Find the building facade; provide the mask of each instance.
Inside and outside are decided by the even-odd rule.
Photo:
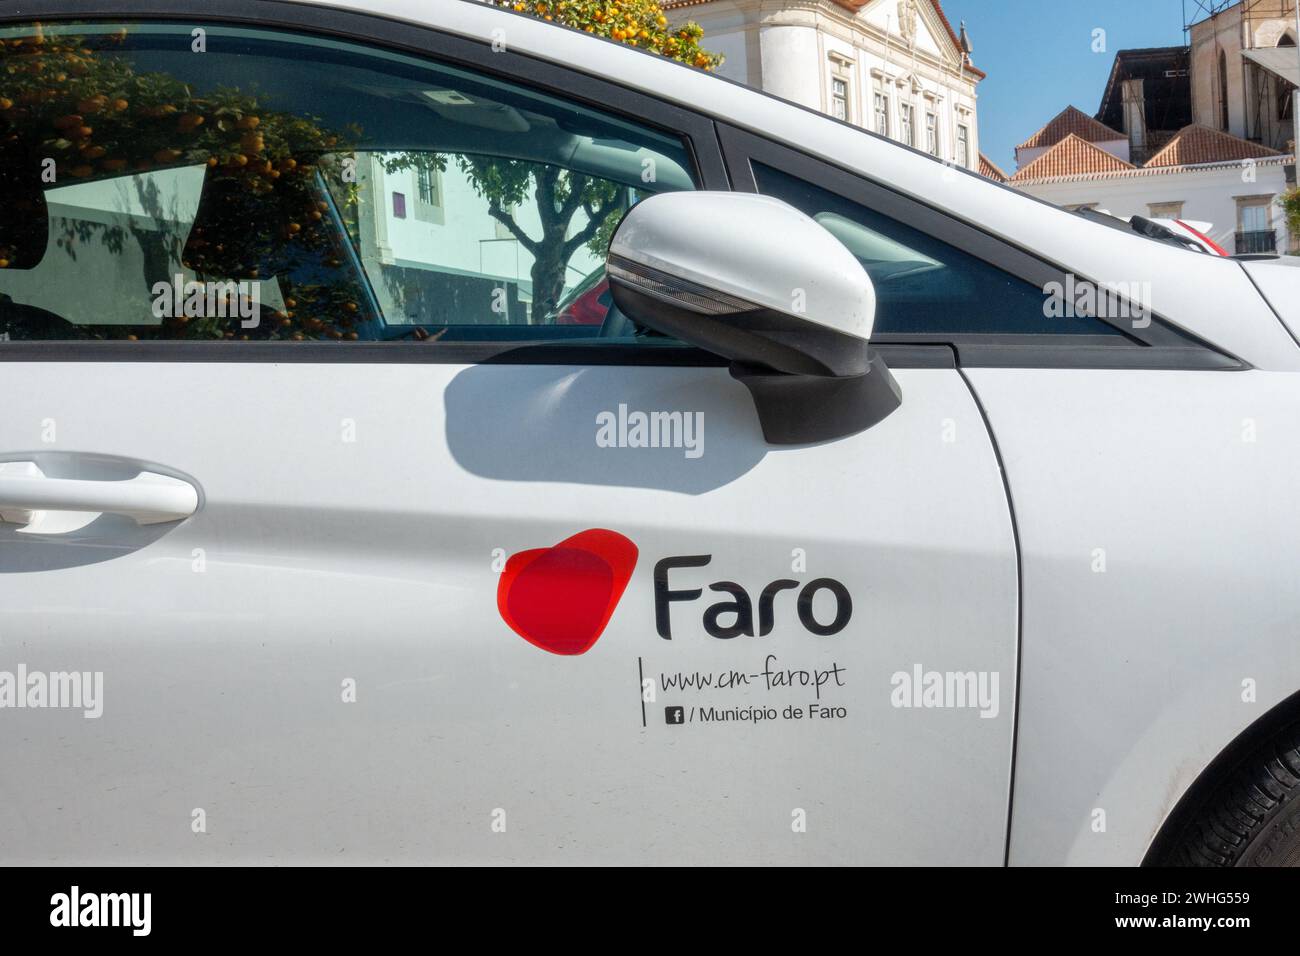
[[[1191,46],[1122,51],[1117,54],[1098,113],[1092,117],[1071,106],[1016,148],[1017,170],[1008,180],[1017,189],[1069,208],[1092,207],[1125,219],[1135,216],[1182,220],[1202,230],[1231,254],[1296,252],[1298,237],[1291,234],[1278,199],[1296,183],[1291,112],[1295,84],[1286,78],[1289,72],[1300,73],[1300,52],[1294,47],[1296,0],[1245,0],[1222,8],[1190,28]]]
[[[1194,118],[1198,123],[1287,152],[1295,135],[1293,95],[1300,63],[1296,47],[1298,36],[1296,9],[1298,0],[1240,0],[1190,27],[1191,95]]]
[[[1073,132],[1010,177],[1010,185],[1039,198],[1073,209],[1091,207],[1125,219],[1137,215],[1154,219],[1180,219],[1203,231],[1230,254],[1284,252],[1296,245],[1276,200],[1288,187],[1288,169],[1294,169],[1292,157],[1206,127],[1190,125],[1141,166],[1135,165]]]
[[[985,74],[972,65],[970,42],[964,28],[955,32],[937,0],[668,0],[663,4],[670,18],[697,21],[704,29],[706,47],[727,57],[719,74],[888,137],[969,169],[979,169],[979,140],[976,87]]]

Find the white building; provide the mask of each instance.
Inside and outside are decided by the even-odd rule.
[[[1295,23],[1297,0],[1245,0],[1212,8],[1217,12],[1190,27],[1191,46],[1119,52],[1096,118],[1070,106],[1017,148],[1017,169],[1009,183],[1032,195],[1070,208],[1093,207],[1120,217],[1172,218],[1210,224],[1209,236],[1230,253],[1296,252],[1300,236],[1291,235],[1278,200],[1295,182],[1293,118],[1295,79],[1300,76]]]
[[[1287,188],[1287,169],[1292,157],[1206,127],[1193,125],[1184,129],[1142,166],[1135,166],[1104,148],[1115,141],[1091,142],[1072,131],[1010,177],[1011,186],[1067,208],[1095,207],[1125,219],[1134,215],[1212,224],[1208,235],[1230,253],[1285,251],[1293,244],[1276,200]]]
[[[954,31],[937,0],[665,0],[663,6],[672,19],[697,21],[704,29],[704,47],[727,58],[717,73],[892,138],[975,171],[980,164],[976,85],[986,75],[972,65],[967,34]]]

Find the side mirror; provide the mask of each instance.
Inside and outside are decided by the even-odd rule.
[[[901,393],[892,375],[868,344],[874,320],[875,294],[871,280],[852,253],[814,220],[778,199],[746,193],[674,192],[651,196],[630,209],[611,240],[606,267],[616,306],[633,321],[731,360],[731,375],[750,388],[766,440],[773,444],[802,444],[836,439],[865,430],[885,418],[901,403]]]

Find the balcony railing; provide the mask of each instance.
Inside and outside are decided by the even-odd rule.
[[[1235,250],[1237,254],[1277,254],[1277,238],[1274,231],[1246,231],[1235,233]]]

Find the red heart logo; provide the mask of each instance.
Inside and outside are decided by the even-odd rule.
[[[497,605],[502,618],[516,633],[535,646],[558,655],[579,655],[590,649],[600,637],[627,586],[639,555],[636,546],[627,537],[607,529],[590,529],[574,535],[551,548],[532,549],[510,556],[498,582]]]

